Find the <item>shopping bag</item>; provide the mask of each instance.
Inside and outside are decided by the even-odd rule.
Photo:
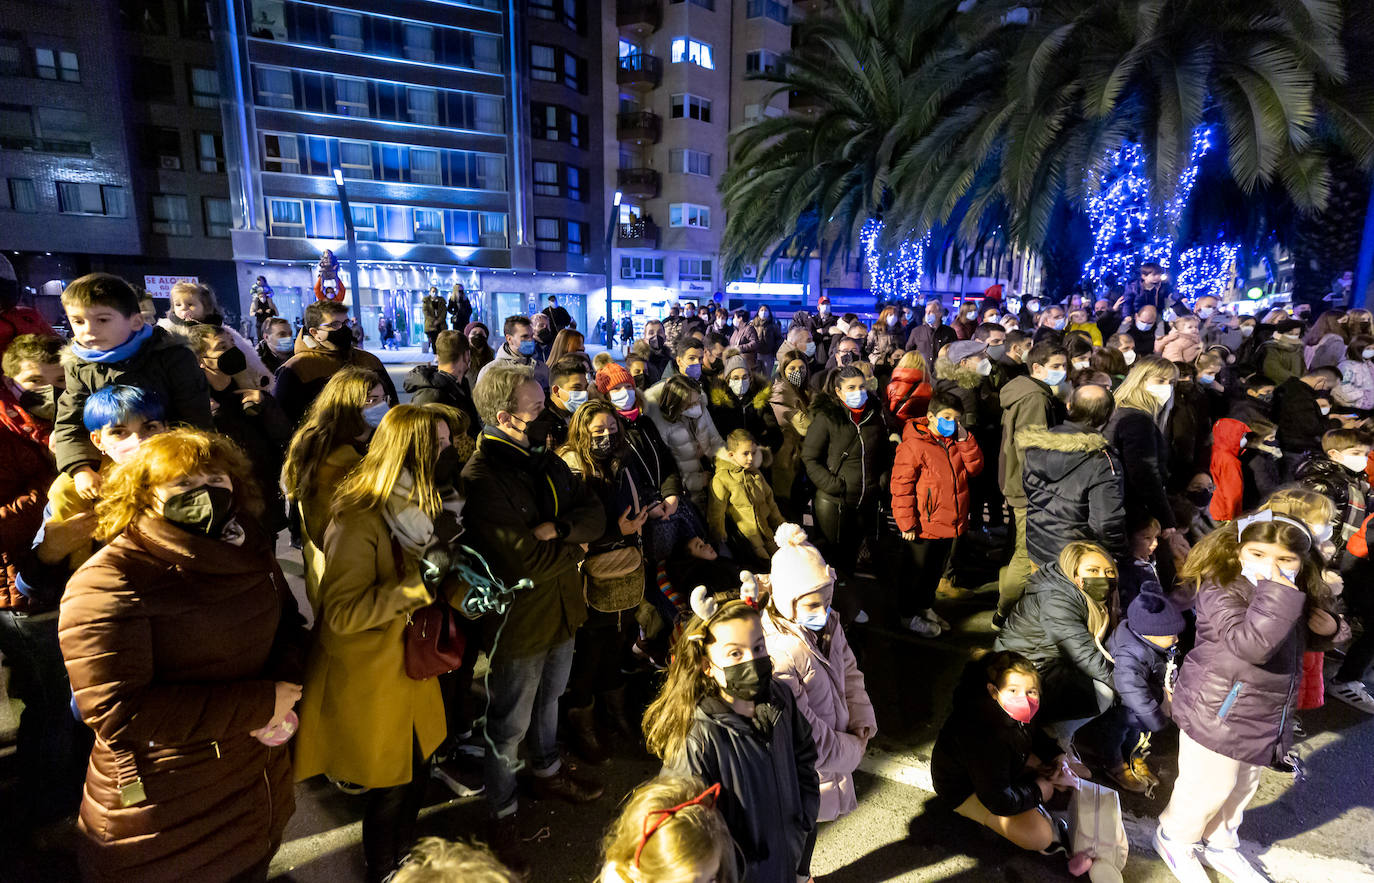
[[[1129,847],[1117,792],[1089,780],[1082,780],[1070,800],[1069,817],[1073,853],[1089,855],[1094,860],[1087,874],[1092,883],[1122,883],[1122,870],[1127,860]]]

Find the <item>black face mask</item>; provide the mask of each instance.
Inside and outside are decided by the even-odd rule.
[[[593,438],[591,441],[591,452],[596,456],[603,459],[609,458],[615,455],[619,451],[620,435],[618,432],[607,436]]]
[[[24,390],[19,397],[19,403],[21,407],[35,417],[44,420],[51,421],[55,420],[56,412],[56,401],[59,394],[52,385],[45,385],[32,390]]]
[[[456,482],[463,465],[456,449],[449,445],[439,455],[436,462],[434,474],[434,483],[437,488],[444,489],[456,487]]]
[[[217,538],[233,514],[233,493],[231,489],[215,486],[200,486],[169,497],[163,504],[163,518],[189,532]]]
[[[768,687],[773,672],[771,658],[766,656],[721,668],[725,676],[725,691],[734,698],[745,701],[754,701],[767,698]]]
[[[233,375],[245,370],[247,366],[246,355],[235,345],[224,352],[217,358],[216,363],[218,370],[226,374]]]
[[[1110,594],[1116,590],[1117,581],[1116,577],[1084,577],[1083,582],[1083,591],[1090,598],[1099,603],[1104,603]]]
[[[353,336],[352,329],[347,326],[329,331],[325,340],[337,350],[344,351],[351,349],[353,342]]]
[[[1193,489],[1186,492],[1186,498],[1194,505],[1200,508],[1208,506],[1213,496],[1213,492],[1205,489]]]
[[[847,366],[851,364],[855,361],[855,357],[853,353],[847,351],[838,354],[837,359],[837,363],[842,366]]]
[[[470,342],[472,348],[479,350],[487,346],[487,339],[485,336],[477,335],[472,338]]]

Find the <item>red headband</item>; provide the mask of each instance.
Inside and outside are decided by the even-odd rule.
[[[719,796],[721,788],[720,784],[716,783],[708,787],[700,794],[694,798],[671,808],[652,811],[645,816],[642,831],[642,836],[637,847],[634,858],[633,866],[638,870],[643,849],[652,835],[678,812],[688,807],[703,804],[709,796],[712,807]]]

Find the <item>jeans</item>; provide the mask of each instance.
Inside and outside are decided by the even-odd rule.
[[[1024,594],[1027,582],[1031,574],[1031,564],[1026,545],[1026,533],[1027,511],[1026,507],[1013,507],[1015,525],[1014,550],[1012,558],[1002,569],[999,575],[999,597],[997,612],[1004,616],[1008,615]]]
[[[535,655],[519,658],[502,657],[499,646],[492,661],[487,687],[489,696],[486,717],[486,732],[489,743],[484,765],[486,791],[493,816],[503,817],[514,812],[517,806],[516,787],[517,754],[520,743],[528,733],[527,753],[534,772],[550,774],[558,770],[560,762],[556,743],[558,701],[568,683],[575,639],[569,639]]]
[[[36,616],[5,609],[0,610],[0,652],[12,668],[11,694],[24,702],[17,735],[17,752],[19,760],[20,793],[29,803],[17,817],[28,819],[38,826],[73,813],[80,804],[86,770],[94,734],[74,714],[71,707],[71,691],[58,640],[58,620],[55,612]]]

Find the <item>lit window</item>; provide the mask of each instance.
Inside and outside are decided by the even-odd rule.
[[[534,191],[536,195],[547,196],[560,196],[562,192],[559,180],[559,171],[557,162],[534,161]]]
[[[565,52],[563,58],[563,84],[569,88],[579,92],[583,90],[583,65],[582,60],[572,53]]]
[[[437,186],[442,184],[439,154],[436,150],[423,149],[411,147],[409,151],[409,157],[410,179],[412,183]]]
[[[487,35],[473,35],[473,68],[480,71],[498,73],[502,72],[501,55],[501,43],[498,37]]]
[[[434,90],[428,89],[406,88],[407,102],[407,114],[410,122],[426,125],[438,125],[439,121],[438,102],[438,93]]]
[[[671,118],[688,118],[710,123],[711,119],[711,102],[707,99],[686,93],[671,95]]]
[[[276,237],[303,237],[305,233],[304,212],[301,200],[277,199],[271,199],[269,203],[270,235]]]
[[[482,247],[493,248],[507,248],[507,241],[506,215],[501,213],[484,212],[479,214],[479,243]]]
[[[675,38],[671,43],[671,49],[670,58],[673,63],[689,62],[707,69],[714,69],[712,48],[709,44],[689,38]]]
[[[331,10],[331,41],[335,49],[353,52],[359,52],[363,51],[362,26],[362,17],[356,14]]]
[[[341,115],[363,117],[369,116],[368,85],[365,80],[340,77],[334,77],[336,112]]]
[[[711,175],[711,154],[689,149],[675,149],[670,152],[670,167],[672,172],[707,176]]]
[[[339,145],[340,168],[345,178],[367,180],[373,178],[373,170],[371,145],[366,142],[344,141],[340,140]]]
[[[710,211],[708,207],[687,203],[670,204],[670,227],[693,227],[706,229],[710,228]]]
[[[414,213],[415,242],[439,244],[444,244],[444,234],[441,211],[436,210],[415,208]]]
[[[104,205],[99,184],[57,181],[56,186],[60,212],[72,214],[104,214]]]
[[[270,172],[299,173],[300,169],[297,138],[293,135],[275,134],[264,134],[264,170]]]
[[[206,235],[212,238],[226,238],[230,237],[232,222],[230,200],[214,197],[205,197],[203,201]]]
[[[564,168],[565,174],[565,180],[566,198],[582,201],[586,199],[586,192],[583,187],[585,173],[581,168],[567,164]]]
[[[712,281],[712,261],[708,259],[699,259],[679,258],[679,281]]]
[[[179,195],[153,195],[152,200],[152,232],[170,236],[191,236],[191,229],[187,198]]]
[[[102,185],[100,189],[105,216],[114,217],[125,217],[127,213],[127,206],[126,193],[124,187],[109,185]]]
[[[556,51],[554,47],[540,44],[530,44],[531,78],[538,81],[558,82],[558,73],[556,65]]]
[[[586,230],[586,224],[571,221],[566,223],[566,251],[570,254],[584,254],[584,243],[587,237]]]
[[[216,71],[212,69],[193,67],[190,71],[190,77],[192,101],[196,107],[213,108],[218,108],[218,77]]]
[[[404,53],[406,58],[414,61],[430,63],[435,61],[434,42],[434,30],[429,26],[407,23],[404,26]]]
[[[17,212],[33,213],[38,211],[36,189],[32,179],[13,178],[8,181],[10,200],[12,209]]]
[[[563,250],[563,245],[560,230],[560,221],[556,218],[541,218],[535,218],[535,237],[537,250],[547,252],[559,252]]]
[[[198,163],[199,171],[207,173],[215,173],[224,171],[225,164],[222,140],[222,136],[218,133],[196,132]]]
[[[43,48],[34,49],[36,73],[41,79],[57,80],[58,76],[55,54],[54,50]]]
[[[365,205],[351,205],[350,212],[356,236],[360,239],[377,239],[377,228],[376,207]]]
[[[255,80],[257,88],[257,103],[263,106],[290,109],[295,107],[291,71],[272,68],[255,68]]]

